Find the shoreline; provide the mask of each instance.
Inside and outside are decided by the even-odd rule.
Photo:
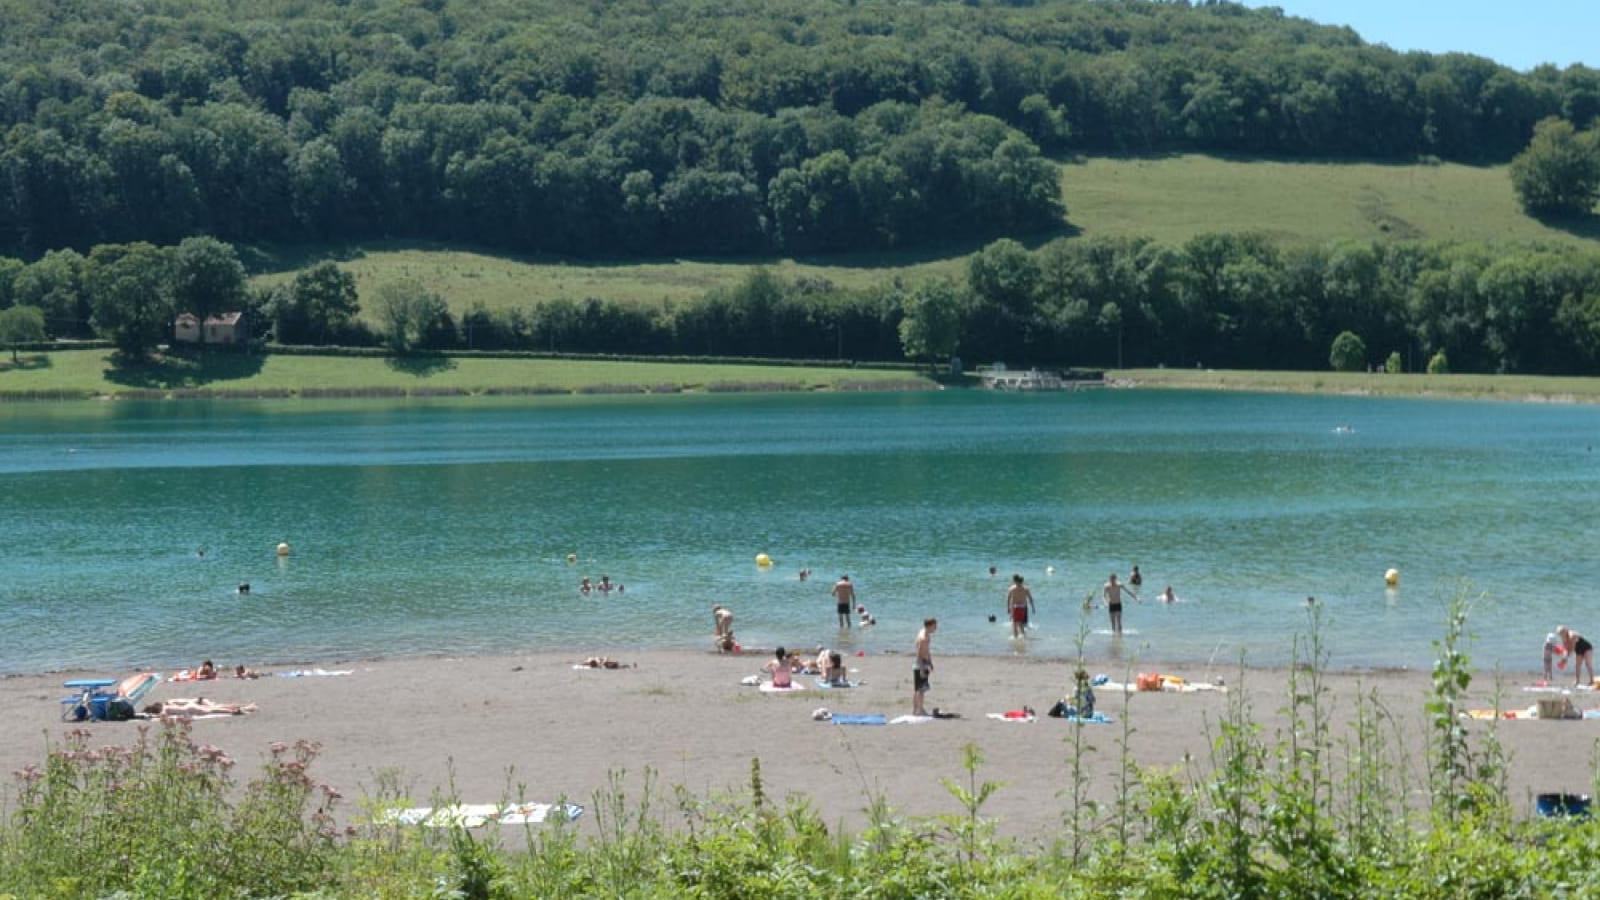
[[[192,722],[194,740],[217,745],[238,761],[237,780],[252,778],[271,742],[316,741],[323,749],[311,772],[345,794],[338,814],[347,820],[363,818],[360,801],[394,785],[406,791],[406,806],[428,806],[435,791],[451,791],[463,803],[568,801],[591,808],[613,782],[636,804],[650,781],[656,808],[666,810],[677,786],[705,799],[748,793],[755,759],[768,797],[804,796],[824,823],[860,830],[875,797],[903,816],[936,816],[960,811],[944,780],[966,783],[961,748],[974,744],[983,757],[975,778],[1004,784],[984,808],[1003,834],[1048,844],[1067,814],[1074,729],[1084,738],[1089,798],[1115,803],[1125,744],[1128,759],[1140,769],[1199,774],[1212,758],[1211,738],[1237,701],[1269,744],[1284,732],[1288,668],[1236,666],[1207,675],[1198,665],[1142,663],[1139,670],[1196,679],[1220,677],[1228,691],[1122,693],[1102,688],[1097,709],[1116,720],[1110,725],[1075,725],[1043,715],[1069,682],[1074,660],[941,654],[935,637],[933,685],[926,706],[960,713],[960,719],[856,728],[812,719],[815,710],[894,717],[910,712],[910,653],[881,652],[846,659],[858,688],[818,690],[811,676],[796,677],[808,689],[776,695],[740,683],[765,662],[759,654],[721,655],[705,650],[617,650],[325,661],[314,665],[351,675],[162,683],[144,701],[194,697],[259,706],[253,714]],[[1591,792],[1590,753],[1600,721],[1470,722],[1476,736],[1493,726],[1510,753],[1509,782],[1514,809],[1530,809],[1535,792]],[[1352,725],[1360,700],[1386,709],[1385,745],[1419,768],[1430,734],[1426,711],[1431,674],[1415,670],[1320,671],[1335,740]],[[88,728],[93,747],[132,741],[140,722],[60,722],[61,682],[78,673],[71,671],[0,677],[0,701],[22,720],[0,740],[0,762],[9,772],[44,761],[46,746],[73,729]],[[1503,707],[1523,708],[1541,697],[1508,680],[1499,687]],[[1479,672],[1469,691],[1473,706],[1494,707],[1493,675]],[[638,666],[607,671],[573,668],[591,652]],[[1119,681],[1136,675],[1091,656],[1085,667]],[[1027,705],[1040,714],[1035,722],[1018,723],[987,718]],[[1577,706],[1600,707],[1600,695],[1573,694]],[[580,832],[594,835],[595,815],[579,819]],[[1304,693],[1312,673],[1293,673]]]

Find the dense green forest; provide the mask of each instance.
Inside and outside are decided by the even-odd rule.
[[[1048,153],[1189,149],[1297,156],[1504,161],[1527,144],[1534,122],[1553,114],[1584,125],[1600,110],[1600,73],[1581,67],[1518,73],[1473,55],[1405,53],[1365,45],[1354,32],[1227,3],[1083,0],[886,2],[882,0],[623,0],[572,4],[535,0],[59,0],[4,0],[0,33],[0,252],[31,258],[51,249],[140,240],[169,244],[198,233],[236,242],[406,236],[569,254],[800,252],[914,246],[936,239],[1008,236],[1058,225],[1062,212]]]

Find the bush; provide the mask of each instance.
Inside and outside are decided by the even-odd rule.
[[[43,767],[29,766],[19,773],[15,815],[0,839],[0,891],[23,896],[100,896],[119,891],[142,897],[205,900],[220,897],[269,896],[313,889],[325,881],[334,864],[338,843],[331,812],[339,793],[309,777],[308,768],[320,748],[313,743],[275,744],[260,776],[238,791],[230,773],[235,762],[215,746],[193,742],[187,722],[164,722],[155,727],[141,726],[131,746],[89,747],[90,730],[70,731],[63,746],[51,750]]]
[[[1395,351],[1390,353],[1385,363],[1385,371],[1390,374],[1399,374],[1404,371],[1402,359],[1398,351]]]
[[[1349,372],[1359,371],[1364,368],[1366,349],[1364,342],[1359,336],[1350,331],[1343,331],[1332,342],[1329,360],[1334,371]]]
[[[1450,370],[1448,360],[1445,351],[1441,350],[1433,355],[1428,362],[1426,372],[1431,375],[1436,375],[1449,374]]]

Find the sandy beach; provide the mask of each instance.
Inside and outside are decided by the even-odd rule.
[[[798,677],[808,690],[774,695],[740,683],[768,658],[752,651],[739,656],[685,650],[637,652],[594,648],[636,668],[575,670],[581,655],[561,654],[312,662],[304,669],[349,670],[350,675],[281,677],[288,665],[256,680],[162,683],[145,700],[198,697],[259,705],[254,714],[194,721],[196,739],[217,745],[239,760],[238,778],[248,778],[272,741],[313,740],[324,746],[313,772],[345,794],[344,816],[360,815],[358,800],[385,780],[397,779],[419,806],[452,784],[461,803],[568,800],[588,807],[613,772],[624,771],[627,793],[637,798],[646,768],[656,773],[657,809],[671,825],[670,789],[679,785],[701,796],[747,791],[751,758],[759,758],[767,795],[805,794],[827,823],[860,827],[870,798],[878,795],[901,815],[937,815],[960,809],[941,779],[962,779],[962,746],[975,743],[985,757],[979,778],[1005,784],[984,809],[1007,835],[1047,842],[1058,833],[1068,806],[1070,735],[1084,729],[1094,798],[1113,799],[1122,741],[1140,767],[1207,766],[1217,722],[1227,713],[1229,694],[1219,691],[1125,693],[1100,690],[1098,708],[1117,720],[1115,724],[1078,726],[1043,715],[1072,678],[1071,662],[1008,656],[939,656],[927,706],[960,713],[960,718],[913,724],[845,726],[813,719],[814,710],[897,717],[910,712],[910,655],[885,653],[848,659],[855,688],[816,690],[814,677]],[[1511,755],[1510,783],[1516,808],[1530,810],[1535,792],[1591,790],[1589,762],[1600,720],[1579,721],[1501,721],[1498,730]],[[60,718],[61,681],[107,673],[60,672],[0,679],[0,702],[14,717],[0,741],[0,762],[8,773],[44,759],[46,747],[72,728],[88,727],[95,745],[130,742],[140,722],[63,723]],[[1392,731],[1417,772],[1410,782],[1423,793],[1428,673],[1411,671],[1327,672],[1335,740],[1345,732],[1361,693],[1376,693],[1394,719]],[[1243,694],[1269,745],[1281,731],[1286,697],[1284,670],[1251,669],[1242,674]],[[1144,663],[1140,668],[1240,689],[1241,672]],[[1505,676],[1502,706],[1520,710],[1551,694],[1522,691],[1535,675]],[[1494,679],[1481,672],[1472,685],[1473,706],[1494,706]],[[987,718],[1026,705],[1040,714],[1032,724]],[[1134,673],[1105,668],[1090,658],[1088,670],[1131,681]],[[1600,696],[1578,691],[1572,698],[1579,709],[1600,706]],[[592,831],[596,817],[585,813],[579,825]],[[1471,722],[1478,733],[1491,723]]]

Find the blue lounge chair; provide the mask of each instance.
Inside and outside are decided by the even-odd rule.
[[[132,675],[119,681],[112,679],[85,679],[65,682],[64,686],[79,691],[75,696],[63,698],[63,720],[72,721],[131,719],[138,709],[140,701],[161,679],[158,673],[145,672]]]

